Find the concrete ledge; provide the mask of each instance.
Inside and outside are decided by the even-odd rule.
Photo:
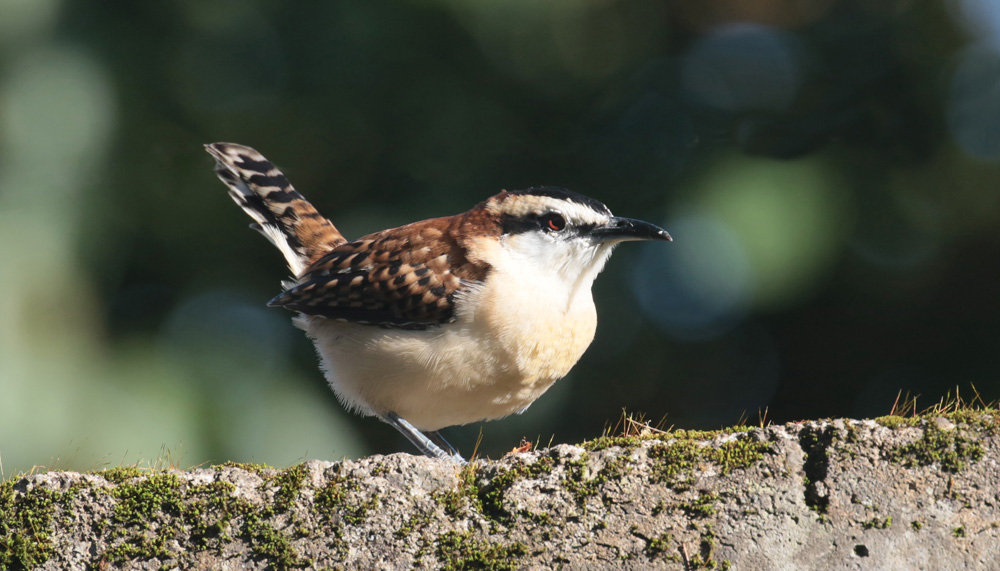
[[[579,569],[995,569],[1000,559],[1000,417],[994,412],[960,411],[939,416],[825,421],[713,432],[677,431],[598,439],[580,446],[563,445],[460,468],[448,463],[402,454],[340,462],[312,461],[283,470],[234,464],[205,470],[148,472],[127,467],[90,474],[51,471],[0,484],[0,569],[277,569],[312,568]]]

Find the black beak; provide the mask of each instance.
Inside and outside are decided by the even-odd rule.
[[[639,220],[614,216],[607,224],[597,227],[590,234],[602,241],[611,242],[649,240],[660,240],[673,241],[668,232],[653,224]]]

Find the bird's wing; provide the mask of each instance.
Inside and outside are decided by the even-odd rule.
[[[452,236],[453,217],[428,220],[372,234],[334,248],[307,268],[297,284],[273,299],[268,305],[279,306],[305,314],[386,327],[422,329],[455,320],[455,294],[482,281],[490,267],[469,261],[464,250]]]

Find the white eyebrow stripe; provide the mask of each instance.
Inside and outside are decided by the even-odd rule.
[[[610,218],[608,214],[596,211],[589,206],[572,201],[545,196],[531,195],[517,195],[507,199],[497,210],[504,214],[520,217],[548,212],[558,212],[567,218],[571,223],[580,224],[591,224],[598,225],[606,223]]]

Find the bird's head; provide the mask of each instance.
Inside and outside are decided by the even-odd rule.
[[[512,256],[531,261],[532,265],[557,271],[567,277],[595,276],[600,272],[614,247],[621,242],[644,240],[671,240],[670,234],[657,226],[640,220],[614,216],[602,202],[565,189],[553,187],[535,187],[518,191],[505,191],[490,198],[483,205],[485,211],[497,219],[501,230],[500,241]]]

